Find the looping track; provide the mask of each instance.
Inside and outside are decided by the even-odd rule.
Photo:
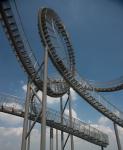
[[[56,28],[55,32],[56,31],[59,34],[63,34],[65,29],[61,20],[57,19],[57,15],[53,10],[48,8],[44,8],[39,10],[39,29],[40,35],[44,35],[40,37],[45,39],[43,39],[43,40],[48,47],[49,51],[49,55],[53,63],[56,67],[60,73],[64,78],[67,83],[85,100],[92,106],[97,110],[107,117],[120,126],[123,127],[123,113],[110,103],[103,97],[98,94],[92,86],[91,84],[84,80],[79,75],[79,79],[77,75],[73,76],[72,72],[70,71],[64,63],[64,62],[58,54],[58,49],[53,46],[54,45],[47,29],[47,32],[46,29],[48,28],[46,22],[47,22],[46,17],[47,15],[50,19],[51,17],[52,22]],[[94,89],[92,90],[87,90],[89,89]],[[71,44],[71,48],[72,50],[72,46]]]
[[[26,47],[22,37],[21,36],[20,32],[13,14],[9,0],[4,0],[0,1],[0,20],[1,22],[8,39],[12,47],[13,48],[17,58],[18,58],[19,62],[21,62],[22,66],[32,80],[38,88],[40,90],[42,90],[43,82],[42,76],[41,73],[40,66],[38,62],[31,49]],[[57,80],[48,79],[47,88],[47,94],[50,96],[55,97],[59,97],[66,93],[67,92],[69,87],[68,86],[63,80],[62,78],[61,80],[55,79]],[[71,66],[75,63],[73,53],[72,54],[68,55],[68,56],[70,60],[70,66],[71,70],[73,68],[74,70],[74,66]]]

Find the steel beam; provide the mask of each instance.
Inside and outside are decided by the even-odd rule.
[[[113,123],[114,125],[114,129],[116,138],[118,149],[118,150],[122,150],[121,143],[120,144],[120,139],[117,126],[115,122]]]
[[[66,102],[62,111],[62,114],[64,114],[64,112],[68,103],[69,99],[69,96]]]
[[[50,150],[53,150],[53,128],[51,126],[50,131]]]
[[[73,127],[72,122],[72,107],[71,102],[72,98],[70,92],[69,93],[69,110],[70,124],[71,129]],[[70,135],[71,141],[71,150],[74,150],[74,144],[73,135]]]
[[[64,144],[63,149],[65,149],[65,147],[69,138],[70,134],[69,133],[66,139]]]
[[[56,150],[58,150],[58,130],[56,128]]]
[[[33,88],[32,86],[31,88],[36,97],[40,103],[42,102],[40,98],[37,94],[36,92]]]
[[[28,137],[27,150],[30,150],[30,143],[31,133]],[[28,125],[28,131],[30,129],[31,125],[31,120],[29,120]]]
[[[30,134],[36,123],[39,118],[42,114],[42,108],[41,108],[34,121],[32,124],[31,123],[27,133],[26,137],[27,139],[29,135],[30,137]],[[40,98],[32,87],[31,85],[30,87],[31,89],[34,94],[37,98],[40,103],[41,103],[41,99]],[[31,100],[31,102],[32,102],[32,101]],[[32,106],[32,103],[31,104]],[[32,110],[31,111],[32,113]]]
[[[41,127],[41,139],[40,146],[40,150],[46,150],[46,112],[47,98],[47,82],[48,68],[48,49],[49,48],[45,47],[44,58],[44,66],[43,79],[44,83],[43,81],[43,86],[42,101],[42,111],[41,124],[42,122]]]
[[[62,97],[60,97],[60,106],[61,118],[61,124],[63,124],[63,112],[62,114],[63,110],[63,106]],[[64,148],[64,134],[62,130],[61,132],[61,150],[65,149]]]
[[[26,137],[27,139],[30,134],[32,130],[40,116],[42,116],[42,111],[41,109],[38,115],[37,115],[34,121],[30,127],[27,133]]]
[[[26,136],[28,128],[28,119],[29,109],[30,103],[31,93],[30,86],[30,82],[28,79],[27,90],[26,96],[25,109],[25,113],[24,117],[23,126],[22,139],[21,150],[26,150],[27,142]]]
[[[104,150],[104,148],[105,147],[101,146],[101,150]]]

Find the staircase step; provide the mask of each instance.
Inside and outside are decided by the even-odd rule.
[[[4,11],[8,11],[12,9],[10,7],[6,7],[5,9],[4,7]]]
[[[16,24],[13,20],[9,20],[8,23],[10,27],[12,26],[16,26]]]

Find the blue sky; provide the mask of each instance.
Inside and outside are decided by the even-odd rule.
[[[42,61],[43,55],[43,50],[38,33],[37,18],[38,8],[44,6],[49,7],[54,9],[62,19],[70,35],[71,39],[75,52],[76,63],[76,67],[79,73],[83,76],[88,79],[99,81],[107,81],[111,79],[115,79],[123,74],[122,66],[123,62],[123,41],[122,43],[123,35],[123,0],[60,0],[34,0],[22,0],[17,2],[22,19],[23,25],[29,41],[36,55],[40,61]],[[20,65],[17,61],[5,35],[1,26],[0,27],[0,65],[0,91],[16,95],[23,98],[26,95],[22,88],[26,83],[27,77]],[[78,96],[76,96],[77,101],[73,101],[73,107],[77,114],[78,118],[87,121],[97,122],[101,116],[97,111],[92,108],[84,101]],[[123,108],[123,100],[122,102],[123,95],[123,91],[111,93],[103,93],[110,101],[121,109]],[[59,104],[51,105],[50,103],[51,107],[57,108]]]

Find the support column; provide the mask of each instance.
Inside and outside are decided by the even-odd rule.
[[[53,128],[50,128],[50,150],[53,150]]]
[[[118,131],[117,125],[116,125],[114,121],[113,125],[114,123],[114,129],[116,137],[117,144],[118,148],[118,150],[122,150],[122,149],[119,136]]]
[[[101,146],[101,150],[104,150],[104,148],[105,147]]]
[[[60,97],[60,106],[61,118],[61,123],[63,123],[63,106],[62,97]],[[64,134],[62,130],[61,132],[61,150],[65,149],[64,148]]]
[[[28,119],[29,109],[30,103],[31,91],[30,86],[30,82],[28,79],[27,90],[26,96],[25,109],[25,113],[24,117],[23,126],[22,139],[21,150],[26,150],[27,143],[26,134],[27,136],[28,124]]]
[[[69,110],[70,124],[71,129],[72,127],[72,112],[71,99],[72,101],[71,95],[69,90]],[[74,150],[74,144],[73,135],[70,135],[71,139],[71,150]]]
[[[56,128],[56,150],[58,150],[58,130]]]
[[[30,134],[28,137],[27,150],[30,150]],[[31,125],[31,120],[29,120],[28,125],[28,131],[30,129]]]
[[[41,139],[40,146],[40,150],[46,150],[46,111],[47,97],[47,81],[48,67],[48,51],[47,47],[45,47],[44,62],[44,70],[43,79],[44,83],[43,81],[43,86],[42,101],[42,110],[41,125]]]
[[[27,150],[30,150],[30,139],[31,139],[31,132],[28,137]],[[32,100],[33,100],[33,96],[31,95],[30,101],[31,101],[31,105],[29,109],[29,113],[32,114]],[[30,130],[31,127],[31,122],[32,122],[31,120],[28,120],[28,131]],[[31,88],[31,87],[30,87]],[[31,90],[32,90],[32,89]],[[27,133],[28,134],[28,133]]]

